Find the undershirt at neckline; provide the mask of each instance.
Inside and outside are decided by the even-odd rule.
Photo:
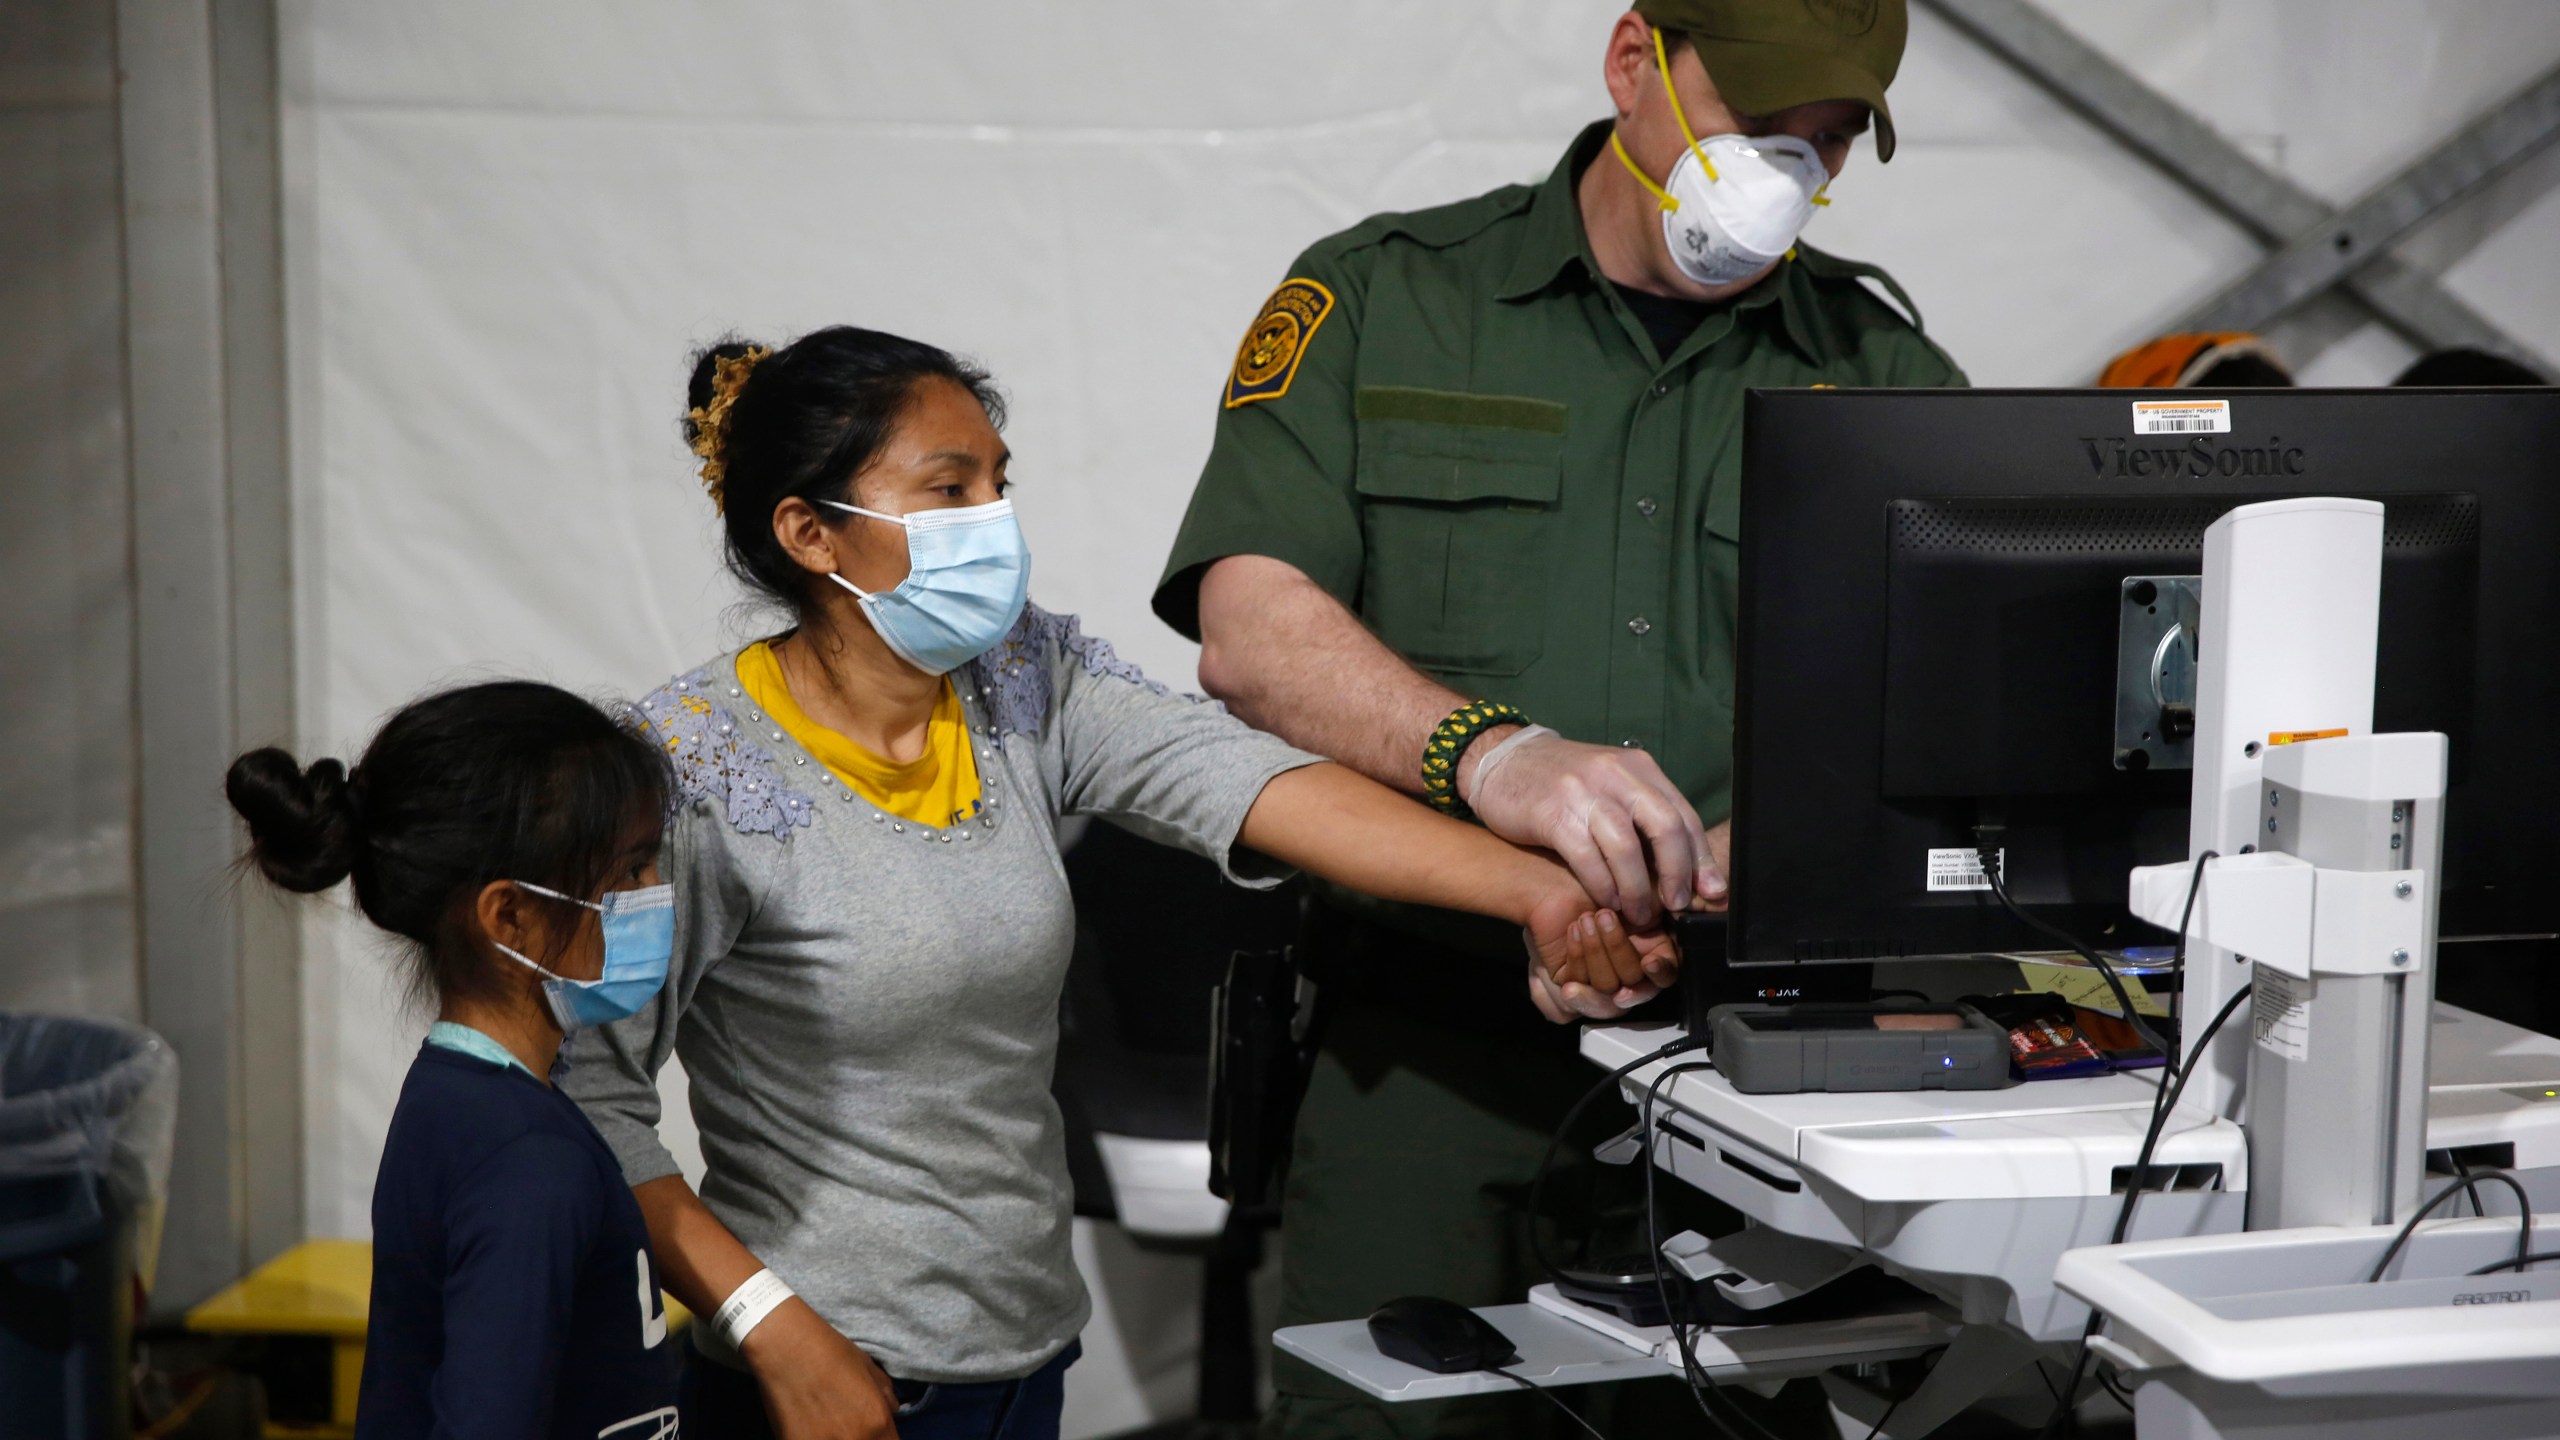
[[[1658,355],[1667,359],[1719,307],[1718,303],[1662,296],[1621,285],[1616,287],[1618,294],[1647,333]]]
[[[960,700],[948,676],[928,724],[925,748],[915,760],[901,763],[884,758],[810,718],[793,699],[771,643],[760,641],[739,652],[735,669],[742,689],[759,708],[843,783],[888,815],[931,827],[943,827],[978,811],[982,788]]]

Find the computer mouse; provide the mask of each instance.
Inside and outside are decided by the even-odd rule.
[[[1428,1296],[1408,1296],[1386,1302],[1368,1317],[1368,1330],[1382,1355],[1440,1374],[1472,1372],[1517,1363],[1520,1357],[1510,1338],[1475,1312],[1451,1301]]]

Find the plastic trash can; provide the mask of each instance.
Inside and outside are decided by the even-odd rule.
[[[169,1045],[148,1030],[90,1019],[0,1013],[0,1398],[0,1440],[88,1440],[129,1434],[128,1372],[136,1292],[147,1289],[156,1257],[174,1134],[177,1064]]]

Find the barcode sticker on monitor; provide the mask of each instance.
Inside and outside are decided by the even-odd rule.
[[[1991,888],[1982,866],[1980,853],[1972,848],[1931,848],[1928,852],[1926,889],[1931,892],[1954,891],[1986,891]],[[2005,850],[1998,852],[1999,861],[2005,868]]]
[[[2136,435],[2226,433],[2232,429],[2229,400],[2188,400],[2184,401],[2132,401],[2133,430]]]

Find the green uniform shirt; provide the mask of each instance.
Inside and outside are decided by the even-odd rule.
[[[1883,272],[1803,247],[1761,283],[1715,309],[1676,351],[1663,357],[1594,261],[1582,226],[1575,183],[1610,135],[1605,121],[1581,133],[1547,180],[1422,212],[1377,216],[1309,248],[1256,321],[1238,357],[1209,457],[1153,602],[1165,621],[1196,639],[1199,571],[1227,554],[1263,554],[1292,564],[1357,613],[1382,641],[1455,691],[1511,703],[1572,739],[1647,748],[1710,824],[1730,811],[1743,403],[1749,387],[1963,385],[1963,374],[1918,328],[1859,282]]]

